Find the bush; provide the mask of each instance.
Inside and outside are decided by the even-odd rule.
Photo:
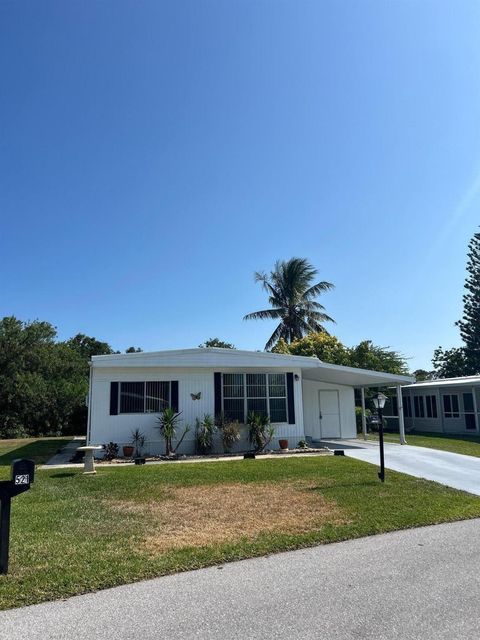
[[[19,420],[12,416],[6,416],[6,417],[0,427],[0,439],[10,439],[25,438],[30,436]]]
[[[174,455],[181,444],[185,436],[190,430],[190,426],[186,425],[182,434],[175,448],[173,446],[173,441],[176,437],[177,432],[181,418],[180,419],[181,412],[176,412],[172,407],[167,407],[162,412],[159,418],[157,418],[158,423],[158,428],[165,442],[165,453],[166,457]]]
[[[225,454],[229,452],[233,447],[240,439],[240,429],[238,421],[234,421],[232,422],[227,422],[222,428],[222,443]]]
[[[275,428],[271,425],[269,415],[259,414],[250,411],[247,418],[247,422],[249,427],[249,441],[254,447],[254,451],[258,453],[264,450],[271,441],[274,434]]]
[[[105,450],[104,459],[107,460],[111,460],[118,457],[119,449],[118,443],[110,442],[105,446]]]
[[[355,411],[356,425],[357,434],[359,434],[363,432],[362,423],[362,411],[361,407],[355,407]],[[368,430],[369,420],[372,414],[370,410],[366,409],[365,413],[367,420],[367,428]]]
[[[206,454],[210,452],[213,446],[213,439],[216,427],[213,417],[206,413],[201,421],[197,417],[196,424],[196,430],[195,432],[196,442],[199,453]]]

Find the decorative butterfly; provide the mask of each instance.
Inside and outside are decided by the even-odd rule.
[[[199,400],[201,397],[201,392],[199,392],[195,394],[193,393],[190,394],[193,401],[194,400]]]

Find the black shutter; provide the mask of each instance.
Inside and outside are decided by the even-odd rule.
[[[293,373],[286,373],[287,385],[287,395],[288,417],[288,424],[295,424],[295,419],[294,396],[294,382]]]
[[[111,382],[110,397],[110,415],[118,415],[118,403],[119,383],[117,382]]]
[[[214,372],[214,413],[215,417],[219,416],[222,411],[222,400],[221,377],[221,372]]]
[[[179,408],[179,392],[178,381],[171,381],[171,408],[176,412],[178,412]]]

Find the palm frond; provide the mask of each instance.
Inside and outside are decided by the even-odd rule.
[[[265,345],[264,350],[267,351],[271,350],[279,340],[282,336],[283,338],[284,327],[282,323],[280,323],[276,328]]]
[[[282,309],[268,309],[266,310],[262,310],[255,312],[250,313],[244,316],[243,320],[271,319],[277,319],[282,317]]]
[[[317,296],[324,292],[331,290],[336,287],[333,284],[325,281],[322,281],[312,286],[304,292],[303,296],[308,299],[308,298],[312,298]]]

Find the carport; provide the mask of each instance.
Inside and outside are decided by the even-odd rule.
[[[312,358],[308,365],[302,365],[302,391],[305,435],[315,442],[327,438],[351,438],[356,436],[354,390],[359,388],[361,395],[363,433],[366,437],[365,389],[372,388],[395,387],[397,399],[400,443],[406,445],[401,386],[411,384],[414,378],[410,376],[400,375],[329,364]]]

